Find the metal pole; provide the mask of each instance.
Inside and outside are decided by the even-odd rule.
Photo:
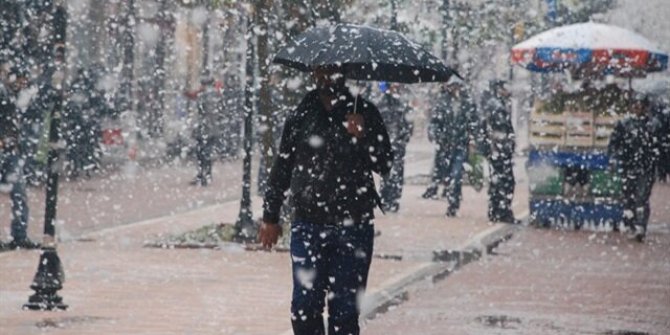
[[[445,63],[448,59],[448,42],[447,44],[448,38],[449,23],[450,15],[450,7],[449,0],[443,0],[442,8],[443,16],[442,28],[443,32],[442,58]]]
[[[44,229],[44,239],[38,268],[30,287],[36,292],[22,308],[33,310],[63,310],[68,307],[57,293],[62,287],[64,280],[64,273],[56,249],[55,226],[59,177],[58,170],[58,162],[61,148],[59,136],[59,126],[63,104],[63,82],[65,66],[65,39],[67,19],[64,1],[58,1],[53,12],[54,42],[52,73],[54,107],[51,111],[51,121],[49,137],[49,150],[47,167],[46,203]]]
[[[120,93],[122,97],[122,111],[130,111],[134,110],[134,61],[135,53],[134,55],[135,40],[134,36],[135,26],[135,0],[127,0],[123,21],[124,32],[122,38],[123,58],[121,71],[122,81],[120,87]],[[132,132],[136,132],[135,128]]]
[[[235,239],[242,242],[247,242],[255,239],[255,227],[252,216],[251,201],[251,160],[253,141],[253,103],[254,95],[253,88],[254,84],[255,54],[253,36],[253,23],[251,13],[247,15],[247,39],[245,67],[245,87],[244,94],[245,98],[244,109],[244,139],[243,143],[244,151],[243,165],[242,194],[238,218],[235,224]]]
[[[510,81],[510,84],[513,81],[514,77],[514,63],[513,65],[510,61],[509,68],[508,80]],[[511,36],[511,43],[510,50],[511,50],[515,43],[515,30],[516,26],[514,25],[513,25],[510,31],[511,33],[510,38]]]
[[[391,14],[390,25],[390,29],[396,31],[398,30],[397,13],[397,0],[391,0]]]

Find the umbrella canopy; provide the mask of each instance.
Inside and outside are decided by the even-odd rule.
[[[614,26],[590,22],[563,26],[548,30],[514,46],[512,50],[512,62],[520,65],[534,72],[558,72],[569,70],[582,75],[606,75],[610,74],[624,77],[643,76],[649,72],[657,72],[667,69],[668,63],[668,55],[647,39],[629,30]]]
[[[273,61],[306,72],[320,66],[341,66],[347,79],[409,83],[426,82],[445,82],[456,72],[445,65],[437,58],[433,56],[419,45],[409,40],[398,32],[351,24],[339,24],[332,26],[321,26],[312,28],[302,33],[278,51]]]

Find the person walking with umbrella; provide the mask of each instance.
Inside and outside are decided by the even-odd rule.
[[[373,180],[373,173],[385,176],[390,172],[393,160],[390,139],[379,111],[371,102],[350,93],[345,84],[345,79],[410,83],[437,81],[447,81],[455,72],[419,46],[396,32],[357,25],[339,24],[312,28],[299,35],[276,54],[274,62],[311,73],[317,88],[308,93],[297,108],[286,120],[279,149],[269,177],[259,238],[262,245],[268,248],[277,243],[282,228],[277,224],[285,193],[290,187],[295,219],[292,223],[290,245],[293,268],[292,322],[294,334],[322,335],[326,333],[322,317],[327,296],[328,304],[328,334],[359,334],[358,318],[360,313],[358,300],[364,292],[372,258],[374,209],[381,204]]]
[[[307,94],[298,107],[286,120],[278,154],[271,171],[264,203],[263,221],[260,231],[261,242],[265,245],[275,244],[281,230],[278,222],[286,191],[290,187],[295,209],[295,220],[291,226],[291,255],[293,263],[293,278],[292,321],[295,334],[324,334],[322,316],[327,291],[329,312],[329,334],[359,334],[357,297],[364,291],[372,257],[374,208],[380,204],[372,176],[373,171],[384,176],[390,171],[392,156],[389,138],[379,111],[371,102],[353,96],[346,87],[342,69],[337,67],[318,67],[312,72],[317,88]]]
[[[390,140],[394,157],[392,167],[388,178],[382,179],[380,190],[382,205],[385,211],[390,212],[397,212],[399,209],[399,201],[401,197],[404,181],[404,159],[406,150],[406,146],[410,139],[413,129],[413,124],[406,119],[410,111],[409,106],[401,101],[398,90],[398,84],[391,84],[381,81],[380,86],[383,96],[378,106],[383,119],[389,133]]]

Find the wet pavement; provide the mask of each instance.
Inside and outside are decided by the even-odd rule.
[[[160,249],[144,247],[145,243],[159,240],[167,235],[183,233],[211,223],[234,223],[239,211],[239,161],[215,165],[215,185],[206,189],[187,186],[194,168],[184,165],[125,169],[87,181],[64,183],[59,211],[61,244],[59,250],[67,278],[61,293],[70,310],[61,313],[22,311],[21,307],[32,293],[29,287],[39,259],[39,251],[17,251],[0,253],[0,334],[284,334],[289,333],[290,261],[286,252],[248,252],[238,245],[226,244],[217,249]],[[463,204],[458,218],[445,218],[446,200],[424,200],[420,196],[426,185],[422,181],[432,165],[430,148],[421,142],[408,150],[407,169],[408,181],[398,213],[378,216],[376,227],[380,234],[376,239],[368,296],[363,300],[364,309],[377,317],[366,324],[362,334],[554,334],[623,334],[616,331],[634,331],[665,335],[670,309],[670,210],[663,200],[670,198],[670,185],[655,188],[651,232],[648,244],[641,245],[622,240],[618,234],[546,230],[520,228],[511,240],[498,246],[495,253],[444,277],[451,265],[434,262],[435,256],[465,249],[502,225],[491,225],[486,218],[486,195],[465,186]],[[514,207],[520,217],[526,212],[528,191],[521,157],[516,164],[517,180]],[[259,215],[261,198],[253,197],[253,212]],[[31,236],[39,236],[41,224],[31,225]],[[34,190],[31,199],[39,207],[39,193]],[[37,208],[32,214],[39,218],[41,212]]]
[[[378,334],[584,334],[620,335],[627,334],[670,334],[670,208],[666,200],[670,197],[670,184],[660,184],[654,189],[650,231],[646,243],[642,244],[626,239],[622,234],[530,228],[525,228],[516,233],[512,239],[478,262],[473,263],[437,282],[425,281],[409,290],[406,301],[366,324],[363,333],[371,335]]]

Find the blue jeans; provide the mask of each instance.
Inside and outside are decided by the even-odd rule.
[[[633,171],[622,173],[623,180],[622,189],[624,214],[623,221],[626,226],[634,229],[642,234],[646,234],[647,226],[650,215],[650,206],[649,199],[651,195],[655,177],[653,171]]]
[[[319,224],[295,221],[291,226],[291,252],[293,272],[293,292],[291,308],[294,335],[324,335],[325,329],[322,314],[327,300],[329,316],[328,321],[328,334],[358,335],[360,331],[358,321],[360,312],[359,303],[366,288],[368,273],[372,258],[374,231],[373,224],[356,224],[348,226]]]
[[[0,179],[3,184],[7,184],[11,185],[10,196],[12,202],[11,209],[12,213],[11,230],[11,234],[15,241],[27,238],[27,228],[29,213],[24,181],[22,172],[23,168],[23,164],[18,154],[12,153],[0,153]]]
[[[449,204],[449,211],[454,212],[454,213],[459,209],[462,196],[462,187],[463,165],[467,156],[467,149],[461,148],[452,148],[445,154],[446,160],[442,163],[446,165],[447,172],[446,183],[449,190],[448,200]]]

